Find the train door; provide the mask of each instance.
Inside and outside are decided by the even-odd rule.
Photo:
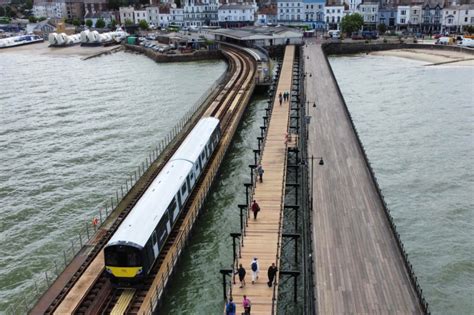
[[[161,219],[158,225],[157,229],[158,245],[159,250],[161,250],[162,249],[164,245],[168,234],[167,225],[169,225],[168,215],[167,217],[166,213]]]
[[[155,257],[155,260],[158,255],[158,243],[156,231],[153,231],[152,236],[152,244],[154,259]]]
[[[182,202],[184,203],[186,201],[188,194],[188,189],[186,181],[185,181],[182,186],[181,189],[181,194]]]
[[[174,223],[179,212],[178,209],[177,205],[176,200],[177,199],[173,198],[169,205],[167,209],[167,213],[165,213],[164,218],[165,216],[168,217],[171,219],[166,221],[171,221],[171,223]]]

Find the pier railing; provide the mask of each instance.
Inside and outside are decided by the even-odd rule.
[[[115,210],[125,196],[126,197],[134,187],[142,176],[147,172],[151,165],[160,158],[162,154],[174,139],[192,119],[195,113],[200,112],[211,94],[223,83],[228,75],[228,71],[224,71],[222,75],[206,90],[194,104],[171,129],[147,156],[143,162],[125,179],[125,183],[120,185],[120,188],[116,190],[114,195],[94,214],[91,220],[88,220],[78,228],[78,236],[70,240],[70,247],[62,250],[61,257],[52,260],[53,268],[44,271],[43,277],[33,280],[33,292],[19,297],[16,303],[9,306],[5,311],[6,314],[10,314],[27,313],[38,299],[51,285],[74,258],[89,241],[94,239],[96,232],[102,228],[110,216]]]
[[[382,202],[383,209],[390,226],[392,232],[395,237],[398,247],[402,255],[402,258],[407,271],[418,298],[423,311],[426,314],[430,314],[428,302],[426,300],[423,295],[423,290],[419,284],[412,265],[409,261],[408,255],[399,234],[396,229],[396,225],[385,200],[383,194],[371,165],[370,161],[367,155],[363,144],[359,136],[358,132],[346,103],[328,59],[323,47],[322,47],[325,60],[329,69],[331,75],[336,87],[337,92],[342,102],[345,114],[346,114],[355,133],[356,139],[362,151],[363,156],[369,171],[370,176],[378,194]]]

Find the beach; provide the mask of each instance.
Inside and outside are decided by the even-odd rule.
[[[32,53],[38,55],[48,55],[69,56],[73,55],[77,56],[81,58],[87,58],[91,56],[112,51],[121,46],[115,45],[106,47],[100,46],[95,47],[76,45],[64,47],[49,47],[49,41],[45,41],[41,43],[32,44],[9,48],[1,49],[0,51],[0,55],[6,53],[15,53],[19,52],[26,53]]]
[[[474,54],[471,54],[459,51],[442,50],[424,49],[399,49],[395,50],[390,50],[373,52],[370,54],[381,56],[392,56],[411,59],[426,62],[426,65],[440,65],[444,64],[460,66],[474,66]]]

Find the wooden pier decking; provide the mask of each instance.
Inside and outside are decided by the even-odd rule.
[[[317,306],[317,314],[419,314],[423,312],[404,263],[403,258],[384,212],[382,201],[378,194],[349,118],[345,112],[343,101],[338,93],[336,83],[327,64],[320,44],[309,44],[304,50],[305,72],[313,74],[306,76],[306,101],[316,102],[317,107],[309,107],[309,114],[312,118],[309,125],[308,156],[324,157],[324,166],[314,165],[313,188],[313,250]]]
[[[259,205],[261,209],[256,220],[253,219],[253,212],[250,216],[239,261],[247,271],[246,278],[247,285],[242,289],[237,278],[232,288],[233,299],[237,306],[237,314],[243,313],[242,301],[245,294],[252,301],[251,314],[256,315],[260,314],[265,315],[272,314],[272,308],[273,288],[268,287],[267,269],[273,263],[280,263],[275,258],[280,255],[280,249],[277,245],[281,239],[280,221],[282,217],[286,171],[287,147],[286,138],[289,122],[289,114],[290,102],[284,102],[280,106],[277,94],[291,91],[293,62],[295,51],[295,46],[287,46],[284,57],[272,112],[268,127],[261,163],[264,170],[263,183],[256,183],[253,198]],[[259,279],[252,285],[252,279],[251,262],[254,257],[258,258],[260,269]]]

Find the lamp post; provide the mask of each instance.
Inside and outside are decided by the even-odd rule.
[[[310,188],[311,196],[310,200],[311,202],[311,211],[313,211],[313,201],[314,183],[314,161],[315,159],[319,159],[318,165],[322,166],[324,165],[324,161],[322,157],[314,157],[313,155],[309,158],[304,158],[302,159],[309,160],[310,158],[311,162],[311,184]]]

